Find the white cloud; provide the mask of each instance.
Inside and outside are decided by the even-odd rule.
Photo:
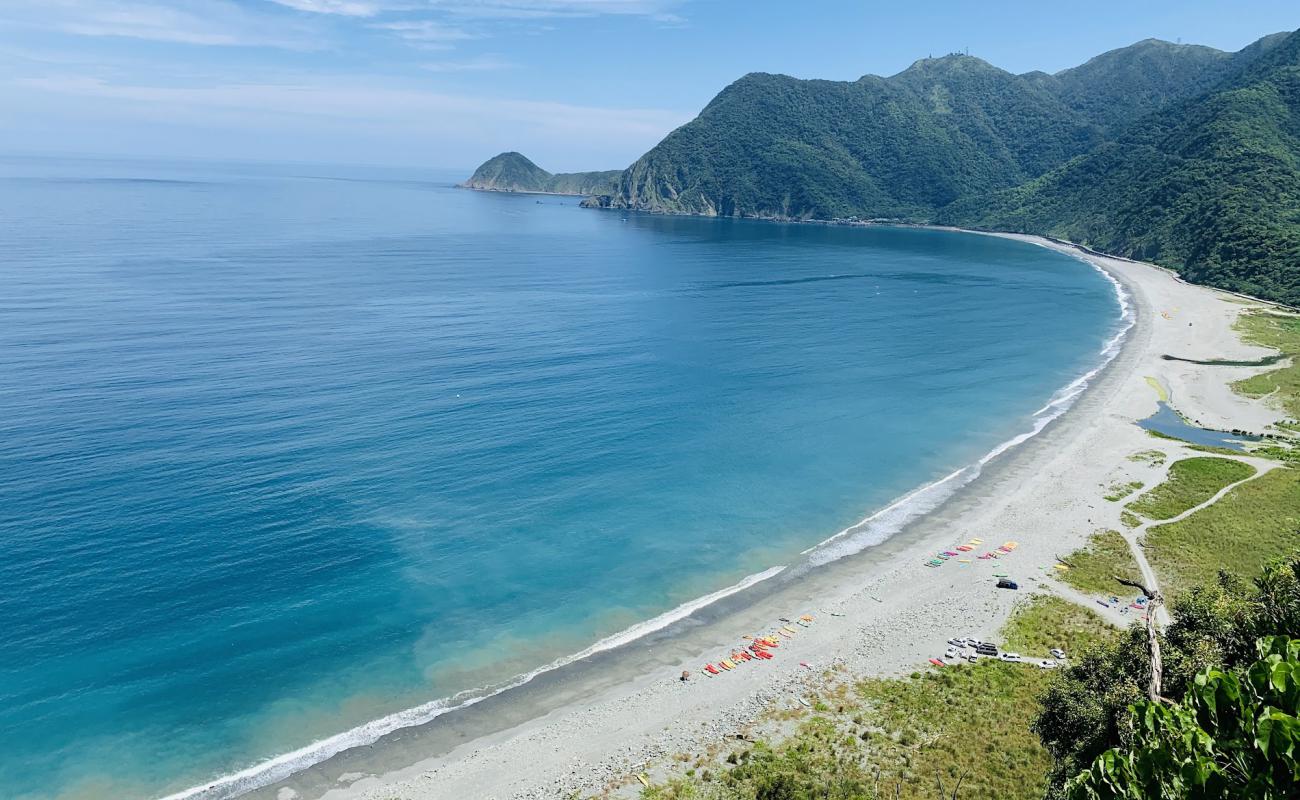
[[[385,87],[375,81],[357,77],[343,84],[304,81],[276,83],[234,83],[192,87],[159,86],[136,83],[115,83],[99,77],[68,76],[9,79],[7,85],[46,94],[112,100],[119,109],[128,103],[156,118],[197,113],[197,120],[228,113],[246,114],[245,121],[255,124],[270,117],[303,117],[338,120],[365,125],[396,123],[413,126],[412,130],[432,127],[472,132],[488,128],[513,135],[525,129],[608,138],[628,137],[653,143],[692,115],[666,109],[610,108],[554,102],[449,94],[415,88]]]
[[[461,29],[430,20],[406,20],[386,23],[372,23],[370,27],[391,32],[406,40],[417,42],[447,43],[475,38],[472,34]]]
[[[533,18],[567,16],[631,15],[656,18],[675,17],[670,11],[681,6],[684,0],[426,0],[430,6],[463,16],[510,18]]]
[[[270,1],[296,10],[314,13],[345,16],[366,17],[374,16],[384,9],[383,5],[373,2],[361,2],[354,0],[272,0]]]
[[[513,63],[492,55],[484,55],[465,60],[426,62],[420,65],[423,70],[434,72],[470,72],[493,71],[508,69],[515,67]]]
[[[319,42],[304,29],[267,18],[225,0],[174,0],[167,4],[156,2],[133,2],[129,0],[7,0],[0,9],[0,23],[20,28],[48,30],[89,37],[114,37],[209,46],[256,46],[306,50],[319,48]]]

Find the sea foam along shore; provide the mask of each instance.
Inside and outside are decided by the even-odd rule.
[[[198,786],[169,795],[162,800],[219,800],[240,796],[275,783],[352,748],[370,746],[392,732],[425,724],[527,684],[542,675],[657,632],[725,598],[742,592],[787,570],[785,566],[775,566],[748,576],[731,586],[685,602],[671,610],[602,639],[578,652],[558,659],[495,686],[475,688],[380,718]],[[1095,366],[1056,392],[1049,401],[1032,415],[1027,430],[996,446],[983,457],[907,494],[855,524],[804,551],[806,562],[799,564],[799,574],[879,544],[940,505],[977,478],[991,461],[1042,432],[1048,424],[1065,413],[1098,373],[1114,359],[1134,321],[1125,288],[1102,269],[1098,269],[1113,285],[1120,311],[1115,332],[1101,350]]]
[[[1041,433],[1052,422],[1067,412],[1092,382],[1120,353],[1126,337],[1136,322],[1128,291],[1121,282],[1104,269],[1075,252],[1069,252],[1097,270],[1113,286],[1120,310],[1117,330],[1101,349],[1096,365],[1056,392],[1045,405],[1033,413],[1029,429],[998,445],[978,460],[912,492],[815,546],[804,551],[813,567],[822,565],[878,544],[899,531],[909,522],[937,508],[960,489],[975,481],[990,462]]]
[[[574,654],[560,658],[496,686],[474,689],[388,715],[205,784],[168,795],[162,800],[213,800],[238,796],[280,780],[304,768],[325,760],[347,749],[372,744],[384,736],[398,730],[428,723],[445,714],[472,706],[487,699],[524,685],[540,675],[559,669],[566,665],[624,645],[664,628],[719,600],[745,590],[784,571],[786,567],[782,565],[751,574],[735,584],[683,603],[671,610],[604,638]]]
[[[1130,478],[1150,468],[1125,456],[1157,444],[1174,458],[1188,451],[1174,442],[1154,442],[1132,422],[1156,410],[1156,398],[1144,379],[1154,375],[1172,389],[1180,408],[1201,418],[1222,419],[1258,429],[1279,418],[1277,411],[1234,395],[1225,384],[1259,369],[1212,367],[1160,359],[1167,351],[1195,357],[1254,358],[1265,352],[1240,342],[1231,327],[1243,306],[1211,290],[1182,284],[1166,270],[1087,254],[1086,259],[1123,285],[1131,300],[1131,330],[1117,339],[1109,367],[1081,378],[1078,387],[1063,389],[1052,403],[1074,409],[989,464],[983,475],[907,526],[906,533],[785,583],[782,589],[707,625],[681,644],[643,655],[624,679],[536,719],[462,745],[444,756],[429,758],[392,772],[364,769],[364,759],[350,761],[319,796],[329,798],[562,797],[574,790],[593,790],[659,757],[699,749],[773,705],[790,704],[807,674],[796,665],[802,659],[821,666],[840,662],[858,675],[885,674],[912,669],[954,632],[993,635],[1011,609],[1015,593],[996,591],[971,568],[926,569],[921,556],[972,532],[1018,539],[1022,546],[1002,564],[1034,583],[1060,553],[1080,544],[1095,528],[1118,526],[1118,506],[1100,501],[1098,487],[1111,480]],[[776,614],[816,611],[818,623],[788,644],[781,660],[713,679],[675,680],[679,668],[694,669],[742,633],[770,625]],[[1013,237],[1073,253],[1069,248],[1028,237]],[[292,781],[277,788],[297,792]]]

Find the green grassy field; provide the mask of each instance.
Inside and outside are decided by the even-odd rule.
[[[1254,475],[1256,471],[1254,467],[1235,460],[1207,456],[1188,458],[1175,462],[1170,466],[1168,478],[1127,505],[1127,509],[1153,520],[1167,520],[1208,500],[1226,486]]]
[[[1050,758],[1029,726],[1038,710],[1036,699],[1053,674],[1028,665],[985,660],[979,662],[917,672],[908,678],[874,679],[828,685],[795,733],[775,745],[741,743],[711,766],[698,765],[687,774],[642,792],[643,800],[765,800],[769,798],[858,800],[872,796],[916,800],[935,798],[939,780],[950,794],[960,776],[965,775],[959,797],[965,800],[1039,800],[1045,787]],[[1003,631],[1007,647],[1020,648],[1026,655],[1044,653],[1051,646],[1061,646],[1073,654],[1116,632],[1094,613],[1053,596],[1039,595],[1020,605]]]
[[[1140,570],[1127,543],[1119,532],[1112,530],[1102,530],[1092,534],[1085,547],[1069,555],[1066,559],[1071,569],[1056,576],[1068,584],[1084,592],[1108,595],[1117,593],[1121,587],[1113,578],[1117,575],[1135,580],[1140,577]]]
[[[1300,543],[1300,471],[1280,468],[1236,488],[1214,504],[1178,522],[1148,528],[1142,544],[1167,596],[1214,579],[1221,568],[1245,576],[1257,575],[1265,562],[1293,551]]]
[[[1068,653],[1078,653],[1113,635],[1116,629],[1096,614],[1073,603],[1053,595],[1039,594],[1032,596],[1020,604],[1003,629],[1003,649],[1020,652],[1026,656],[1048,657],[1047,650],[1059,646]]]
[[[1248,397],[1260,397],[1275,393],[1279,402],[1293,420],[1300,419],[1300,317],[1285,316],[1262,312],[1241,314],[1236,327],[1245,341],[1267,347],[1275,348],[1291,358],[1291,363],[1280,368],[1233,383],[1234,390]]]

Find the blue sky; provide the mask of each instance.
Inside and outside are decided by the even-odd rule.
[[[621,168],[695,113],[723,86],[750,70],[835,79],[899,72],[917,58],[964,49],[1013,72],[1066,69],[1106,50],[1151,36],[1236,50],[1264,34],[1300,26],[1295,0],[1222,3],[1156,0],[1059,4],[1043,2],[790,2],[699,0],[0,0],[0,152],[227,158],[468,168],[501,150],[517,148],[551,170]]]

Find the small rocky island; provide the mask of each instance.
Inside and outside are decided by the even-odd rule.
[[[568,173],[549,173],[518,152],[504,152],[490,159],[478,167],[470,178],[460,186],[464,188],[487,191],[538,193],[587,196],[591,195],[612,194],[621,170]]]

